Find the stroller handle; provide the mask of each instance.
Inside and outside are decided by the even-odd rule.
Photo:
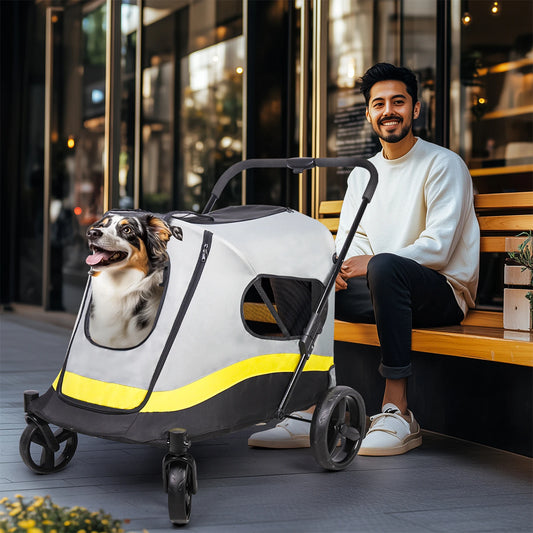
[[[377,185],[378,177],[377,172],[373,164],[364,158],[355,157],[319,158],[303,157],[296,158],[276,159],[249,159],[234,164],[225,171],[220,177],[213,188],[211,195],[203,211],[203,214],[209,213],[212,209],[226,186],[232,178],[244,170],[254,168],[285,168],[290,169],[296,174],[298,174],[315,167],[362,167],[369,171],[370,177],[367,187],[363,196],[369,202],[373,195]]]

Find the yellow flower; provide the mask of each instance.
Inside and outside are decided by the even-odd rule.
[[[7,497],[5,497],[0,500],[0,504],[2,504],[2,505],[7,502],[9,501]]]
[[[15,498],[21,500],[23,499],[23,496],[19,494],[15,494]]]
[[[21,512],[21,510],[20,508],[16,508],[12,510],[9,513],[10,516],[15,516]]]
[[[71,525],[71,522],[67,520],[67,521],[64,522],[64,526],[68,527],[69,526]]]
[[[34,504],[36,508],[37,508],[41,507],[44,503],[45,502],[44,498],[37,496],[34,497],[35,504]]]
[[[39,528],[30,528],[27,533],[43,533],[43,530]]]
[[[43,520],[42,525],[55,525],[53,524],[55,523],[50,520]]]
[[[18,526],[24,529],[28,529],[33,528],[36,524],[35,520],[23,520],[18,522]]]

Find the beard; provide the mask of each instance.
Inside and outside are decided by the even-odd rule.
[[[399,133],[383,134],[379,128],[379,123],[378,125],[372,124],[374,131],[380,139],[388,143],[395,143],[399,142],[407,136],[410,132],[412,128],[412,120],[410,123],[403,125]],[[398,118],[397,116],[392,118]]]

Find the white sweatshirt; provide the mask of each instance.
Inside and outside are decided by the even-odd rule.
[[[458,303],[466,316],[469,307],[473,307],[478,283],[479,259],[479,227],[474,211],[472,182],[468,169],[462,159],[450,150],[417,138],[417,142],[407,154],[395,160],[386,160],[381,152],[370,159],[378,171],[378,183],[375,194],[365,210],[361,223],[349,249],[346,258],[358,255],[372,255],[388,252],[411,259],[444,275],[452,288]],[[336,244],[337,252],[340,252],[359,206],[368,181],[368,172],[357,166],[348,177],[348,187],[341,212]]]

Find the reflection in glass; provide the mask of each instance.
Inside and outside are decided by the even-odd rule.
[[[399,2],[392,0],[331,0],[329,4],[328,25],[327,155],[331,157],[342,156],[370,157],[382,148],[366,119],[366,105],[363,97],[359,92],[358,80],[370,66],[377,62],[383,61],[408,67],[416,73],[419,81],[419,99],[422,105],[420,116],[414,124],[414,134],[433,141],[435,133],[435,110],[436,30],[436,5],[432,2],[421,2],[417,0],[406,0]],[[325,193],[328,200],[342,199],[346,188],[346,179],[349,171],[345,169],[328,169]]]
[[[122,1],[121,10],[121,78],[122,87],[121,102],[121,138],[119,162],[119,176],[111,178],[118,181],[118,208],[127,209],[134,207],[134,158],[135,136],[135,62],[137,43],[137,31],[139,15],[139,10],[136,0]]]
[[[469,7],[471,22],[467,25],[461,25],[461,67],[460,71],[461,91],[461,116],[463,121],[460,130],[462,136],[460,150],[472,169],[513,166],[533,163],[533,28],[531,22],[533,18],[533,3],[519,0],[510,0],[502,3],[501,10],[494,15],[482,2],[472,2]],[[515,175],[508,178],[507,185],[511,188],[520,188],[525,178]],[[484,189],[484,184],[480,178],[478,186]]]
[[[242,159],[242,78],[244,62],[244,38],[240,36],[193,53],[182,59],[181,68],[182,87],[181,92],[182,109],[180,123],[181,127],[180,136],[182,144],[184,186],[183,187],[183,203],[185,208],[198,212],[205,205],[215,181],[229,166]],[[227,202],[239,203],[241,194],[238,180],[233,180],[228,187],[228,191],[219,206]]]
[[[366,107],[364,99],[356,85],[358,80],[372,63],[373,54],[372,45],[372,35],[374,24],[374,0],[334,0],[330,2],[328,32],[328,82],[327,103],[328,107],[327,142],[327,155],[331,157],[348,156],[370,157],[379,149],[379,145],[365,116]],[[326,200],[343,198],[349,169],[327,169]]]
[[[244,39],[242,35],[242,0],[208,0],[158,3],[150,0],[145,2],[143,10],[142,137],[141,208],[159,212],[181,209],[198,211],[204,206],[210,189],[223,170],[242,157],[242,102],[244,63]],[[233,181],[225,192],[239,203],[241,198],[238,180]],[[227,199],[221,198],[221,206]]]
[[[142,92],[143,100],[143,126],[142,130],[143,148],[143,166],[142,170],[143,182],[143,208],[157,212],[163,212],[172,210],[173,159],[172,120],[172,109],[173,63],[167,60],[163,61],[160,56],[152,57],[152,66],[143,70]]]

